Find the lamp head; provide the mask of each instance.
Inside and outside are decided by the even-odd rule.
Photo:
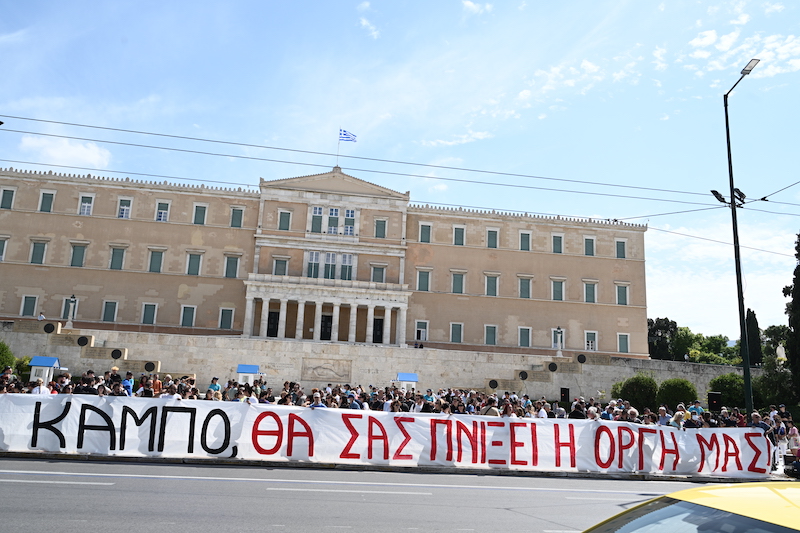
[[[723,195],[721,195],[718,191],[714,190],[709,191],[714,195],[717,200],[721,202],[726,204],[728,203]]]
[[[748,75],[756,66],[760,61],[759,59],[751,59],[741,72],[742,75]]]

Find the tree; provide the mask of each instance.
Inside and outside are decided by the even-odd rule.
[[[641,411],[645,407],[650,407],[654,409],[653,401],[656,396],[658,389],[658,385],[654,378],[646,374],[638,373],[624,381],[620,389],[620,397],[630,402],[633,407],[635,407]]]
[[[703,336],[700,334],[695,334],[687,327],[678,327],[676,333],[672,347],[672,360],[676,360],[680,361],[684,359],[684,355],[688,354],[692,348],[699,349],[699,346],[695,346],[702,340]]]
[[[652,359],[667,360],[673,360],[672,347],[677,330],[677,325],[675,321],[672,321],[667,318],[657,318],[654,320],[648,318],[648,342],[649,354]]]
[[[794,379],[791,373],[774,354],[767,353],[764,357],[761,375],[756,377],[753,381],[754,396],[762,406],[765,405],[795,402],[797,398],[794,395],[793,385]]]
[[[666,405],[673,409],[680,403],[686,403],[694,401],[697,397],[697,391],[694,385],[688,380],[681,378],[672,378],[666,380],[660,384],[656,397],[657,401],[659,405]]]
[[[709,383],[709,391],[721,392],[721,401],[724,406],[739,406],[743,405],[744,399],[744,378],[740,375],[736,373],[729,373],[713,378]]]
[[[793,281],[792,285],[784,287],[783,292],[784,296],[791,298],[786,307],[785,311],[788,317],[788,326],[789,330],[786,341],[786,354],[788,366],[793,378],[793,390],[795,399],[800,398],[800,234],[798,234],[795,249],[795,256],[797,260],[797,264],[794,270]]]
[[[763,349],[763,354],[766,356],[770,355],[775,356],[777,355],[777,348],[780,346],[784,346],[788,337],[789,329],[787,325],[774,325],[766,328],[763,332],[763,340],[764,344]]]
[[[751,366],[755,365],[759,365],[763,362],[762,345],[762,338],[757,319],[754,311],[748,308],[746,315],[746,325],[748,344],[749,359]]]
[[[4,341],[0,340],[0,370],[6,366],[13,366],[16,360],[10,348]]]

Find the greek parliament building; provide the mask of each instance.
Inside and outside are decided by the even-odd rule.
[[[316,175],[260,181],[259,191],[0,169],[0,320],[16,320],[44,313],[48,319],[66,319],[71,311],[76,329],[215,336],[227,335],[295,341],[405,346],[417,343],[432,348],[496,353],[554,355],[562,349],[626,357],[647,358],[647,336],[644,247],[645,226],[616,222],[410,205],[409,193],[400,193],[343,173],[337,166],[331,171]]]

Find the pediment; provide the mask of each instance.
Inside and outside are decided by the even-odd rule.
[[[261,179],[260,186],[263,193],[267,189],[283,189],[352,195],[380,197],[408,201],[409,193],[401,193],[363,180],[342,172],[340,167],[335,167],[332,171],[320,174],[276,180],[267,180]]]

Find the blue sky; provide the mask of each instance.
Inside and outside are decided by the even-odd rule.
[[[772,194],[800,180],[791,155],[798,144],[798,87],[800,83],[800,6],[789,1],[539,1],[477,2],[465,1],[154,2],[0,1],[0,114],[336,154],[338,127],[357,134],[358,143],[341,143],[342,155],[480,170],[488,173],[340,158],[339,165],[355,176],[410,194],[412,201],[646,223],[648,317],[668,317],[697,332],[739,337],[730,214],[708,191],[728,189],[722,94],[738,80],[740,70],[753,57],[762,61],[729,97],[736,185],[752,199],[772,195],[739,211],[746,305],[756,311],[761,327],[785,322],[782,288],[792,280],[794,242],[800,227],[800,184]],[[0,166],[46,170],[62,165],[99,169],[90,173],[123,176],[139,173],[255,186],[259,178],[276,179],[322,172],[337,163],[333,156],[154,137],[0,117]],[[174,152],[103,143],[99,139],[218,153],[226,157]],[[48,137],[33,133],[47,133],[95,140]]]

